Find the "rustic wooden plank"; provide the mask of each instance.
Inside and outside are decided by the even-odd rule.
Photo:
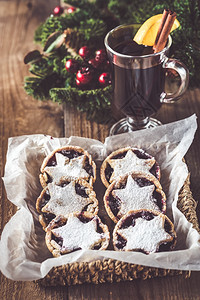
[[[199,292],[198,281],[200,277],[200,273],[194,275],[192,275],[190,279],[186,279],[182,276],[173,277],[157,278],[145,280],[140,279],[130,282],[122,282],[109,284],[105,283],[106,284],[93,285],[89,284],[81,286],[75,286],[69,287],[69,300],[76,299],[107,299],[111,300],[146,299],[166,300],[179,299],[199,299]]]
[[[109,123],[103,124],[99,124],[93,121],[87,120],[86,115],[86,114],[78,112],[75,108],[69,107],[65,104],[63,105],[64,115],[64,128],[65,136],[67,137],[75,135],[78,136],[82,136],[84,137],[97,139],[100,141],[104,142],[105,138],[108,136],[109,132]]]

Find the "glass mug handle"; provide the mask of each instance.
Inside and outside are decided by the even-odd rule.
[[[180,77],[181,82],[179,87],[178,90],[173,93],[166,93],[162,100],[160,101],[163,103],[171,103],[178,100],[181,95],[186,91],[189,81],[189,72],[186,66],[181,62],[175,59],[168,58],[163,64],[163,68],[166,69],[171,69],[176,71]]]

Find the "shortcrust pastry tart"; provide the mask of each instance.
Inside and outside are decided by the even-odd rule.
[[[48,155],[44,160],[41,167],[40,181],[43,188],[49,183],[52,182],[58,185],[64,181],[69,180],[84,179],[92,185],[96,179],[96,166],[93,160],[91,155],[86,151],[80,147],[76,146],[67,146],[55,150]]]
[[[140,172],[154,175],[159,181],[160,177],[160,170],[159,166],[154,157],[147,153],[142,149],[128,147],[126,148],[122,148],[117,150],[113,152],[106,158],[102,164],[100,172],[101,174],[101,179],[103,183],[106,187],[115,180],[119,177],[136,172]]]
[[[114,250],[119,251],[138,251],[147,254],[158,252],[165,251],[173,250],[175,246],[176,242],[176,233],[174,229],[174,226],[170,219],[165,215],[156,211],[148,210],[140,210],[136,211],[130,211],[119,220],[114,229],[113,234],[113,242]]]
[[[95,216],[89,213],[85,212],[80,214],[70,214],[68,218],[66,218],[59,216],[52,220],[48,226],[45,238],[47,246],[49,250],[53,255],[55,257],[68,253],[81,249],[87,250],[89,249],[100,250],[104,250],[108,247],[110,238],[110,234],[107,225],[103,224],[100,218],[96,214]]]
[[[53,183],[49,183],[42,191],[36,202],[36,210],[40,213],[39,220],[44,230],[52,219],[59,215],[64,215],[62,216],[68,217],[70,213],[80,213],[84,211],[90,212],[95,215],[98,211],[98,201],[96,198],[96,194],[94,191],[92,186],[84,180],[81,179],[73,181],[65,181],[60,185],[56,185]]]
[[[143,173],[132,173],[134,174],[124,176],[119,178],[111,183],[105,193],[104,198],[104,202],[105,208],[110,218],[116,223],[118,222],[121,217],[125,215],[128,211],[133,210],[147,209],[154,210],[164,213],[166,212],[166,198],[165,194],[162,189],[160,182],[152,175]]]

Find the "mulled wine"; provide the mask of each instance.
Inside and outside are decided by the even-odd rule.
[[[151,117],[155,113],[159,110],[163,102],[171,102],[179,99],[186,89],[188,84],[189,76],[187,68],[180,62],[174,59],[168,58],[168,54],[172,41],[171,36],[163,33],[158,41],[163,40],[155,47],[151,47],[136,43],[134,39],[139,28],[137,24],[133,25],[121,25],[111,30],[106,36],[104,41],[112,70],[112,85],[113,89],[112,108],[113,116],[118,118],[120,111],[126,116],[110,127],[110,135],[112,135],[142,129],[154,127],[161,125],[160,121]],[[170,93],[165,92],[165,77],[168,76],[166,70],[172,69],[180,75],[180,84],[177,90]],[[163,35],[165,38],[160,39]]]
[[[137,120],[142,120],[154,114],[161,106],[161,101],[160,103],[161,96],[164,90],[165,80],[165,71],[163,68],[161,63],[157,63],[153,64],[149,67],[145,65],[143,66],[139,63],[138,68],[130,68],[128,64],[123,66],[120,66],[114,63],[112,66],[112,77],[114,88],[113,100],[113,104],[117,109],[121,111],[127,116],[133,117]],[[121,54],[131,56],[138,57],[149,55],[153,53],[152,47],[145,46],[143,45],[139,45],[132,40],[126,40],[119,44],[113,50]],[[135,58],[135,62],[137,65],[137,58]]]

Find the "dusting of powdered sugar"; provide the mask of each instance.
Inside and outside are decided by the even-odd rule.
[[[51,176],[53,181],[55,184],[59,184],[62,180],[69,179],[73,180],[76,179],[82,179],[80,178],[88,179],[89,175],[85,169],[84,169],[86,157],[85,155],[82,155],[76,158],[74,158],[70,160],[60,153],[56,153],[55,155],[57,164],[54,166],[46,166],[44,169],[45,172]]]
[[[146,186],[140,187],[137,183],[132,177],[130,174],[127,179],[126,185],[125,188],[121,189],[117,189],[112,191],[112,195],[116,198],[120,200],[120,209],[118,213],[119,215],[123,215],[129,211],[131,210],[148,209],[160,211],[159,207],[157,206],[155,202],[155,198],[153,197],[153,193],[155,189],[155,186],[153,185]]]
[[[128,150],[124,158],[116,159],[109,159],[108,161],[111,166],[114,170],[110,179],[110,183],[118,177],[121,176],[135,172],[142,172],[150,174],[152,174],[149,172],[155,163],[155,159],[154,158],[146,159],[140,159],[132,150]]]
[[[60,186],[52,184],[54,183],[49,183],[48,186],[49,193],[50,195],[50,199],[48,203],[43,207],[42,211],[45,212],[51,213],[57,215],[62,215],[67,217],[70,213],[75,212],[81,212],[85,206],[91,203],[91,199],[88,197],[86,198],[81,196],[76,193],[75,186],[76,182],[72,181],[70,183],[65,186]]]
[[[97,230],[97,219],[96,215],[93,219],[86,223],[81,222],[78,217],[74,216],[70,216],[67,221],[67,223],[63,226],[58,228],[52,229],[53,234],[58,237],[61,237],[63,241],[62,248],[61,246],[61,251],[70,251],[74,250],[78,248],[85,249],[90,249],[96,244],[101,243],[103,239],[107,238],[107,234],[105,233],[99,233],[95,230]]]
[[[148,253],[156,252],[157,249],[161,242],[169,241],[172,240],[172,236],[165,231],[164,226],[164,215],[160,214],[156,216],[151,220],[146,220],[142,218],[141,217],[135,220],[135,225],[133,226],[129,226],[128,228],[120,229],[116,232],[120,235],[127,240],[127,242],[124,248],[124,250],[142,250]]]

